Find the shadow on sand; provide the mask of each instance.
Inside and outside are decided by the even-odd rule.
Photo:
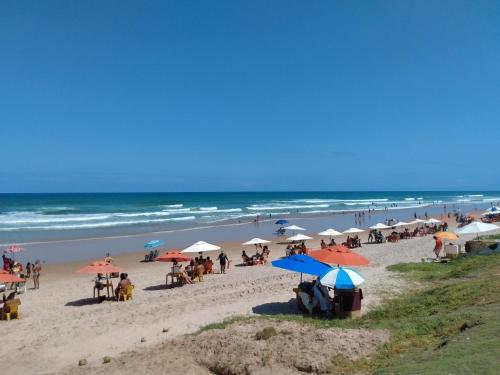
[[[71,301],[65,304],[65,306],[79,307],[101,303],[109,299],[106,297],[101,297],[100,299],[96,298],[85,298],[73,301]],[[111,297],[109,300],[112,301]]]
[[[295,314],[299,315],[301,314],[297,306],[297,302],[295,298],[291,298],[288,302],[277,302],[267,303],[253,307],[252,309],[253,313],[261,315],[269,315],[290,314]]]
[[[147,291],[155,291],[172,289],[178,287],[182,285],[173,284],[169,284],[167,285],[164,283],[156,285],[146,287],[142,290]]]

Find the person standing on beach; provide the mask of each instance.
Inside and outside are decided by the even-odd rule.
[[[436,256],[436,259],[439,259],[441,250],[442,250],[443,246],[443,244],[441,238],[434,236],[432,237],[435,239],[435,243],[434,252]]]
[[[39,281],[40,273],[42,269],[41,265],[40,260],[36,260],[34,265],[33,268],[33,275],[34,289],[39,289]]]
[[[221,274],[225,274],[226,266],[229,260],[225,253],[222,250],[217,259],[219,260],[220,266],[220,272]]]

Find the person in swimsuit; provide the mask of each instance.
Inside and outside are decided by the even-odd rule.
[[[33,275],[34,289],[39,289],[40,283],[39,285],[39,280],[40,274],[42,269],[40,260],[36,260],[34,265],[33,268]]]

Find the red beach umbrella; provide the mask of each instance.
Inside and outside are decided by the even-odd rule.
[[[101,273],[103,274],[107,274],[120,272],[122,270],[121,268],[111,264],[104,261],[96,261],[76,271],[78,272],[76,273],[95,274]]]
[[[8,272],[4,270],[0,270],[0,282],[7,283],[21,282],[25,282],[25,279],[23,279],[11,274]]]
[[[353,252],[348,248],[342,245],[336,245],[328,248],[312,251],[308,254],[313,258],[324,263],[333,264],[344,266],[359,266],[366,265],[370,262],[366,258],[357,253]]]
[[[154,260],[161,262],[175,262],[173,261],[182,262],[187,262],[192,260],[192,258],[183,254],[179,251],[169,251],[164,254],[160,256],[159,256]]]

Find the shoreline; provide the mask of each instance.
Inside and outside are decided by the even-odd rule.
[[[254,237],[259,237],[272,240],[277,237],[274,233],[277,228],[274,224],[275,218],[265,218],[255,222],[228,223],[202,227],[155,231],[137,234],[126,234],[115,236],[69,239],[21,243],[25,250],[16,255],[16,259],[24,263],[38,259],[47,264],[60,263],[101,258],[107,251],[116,256],[123,253],[144,252],[143,244],[153,239],[160,239],[165,242],[165,246],[161,247],[162,252],[166,249],[182,249],[199,240],[218,243],[225,242],[242,242]],[[354,212],[323,215],[288,217],[289,222],[306,228],[303,234],[313,235],[329,227],[342,231],[354,226],[364,229],[371,225],[391,217],[400,220],[407,220],[415,214],[422,217],[425,211],[431,216],[447,215],[442,206],[431,206],[418,209],[403,209],[387,211],[373,211],[365,216],[364,221],[360,223],[355,221]]]

